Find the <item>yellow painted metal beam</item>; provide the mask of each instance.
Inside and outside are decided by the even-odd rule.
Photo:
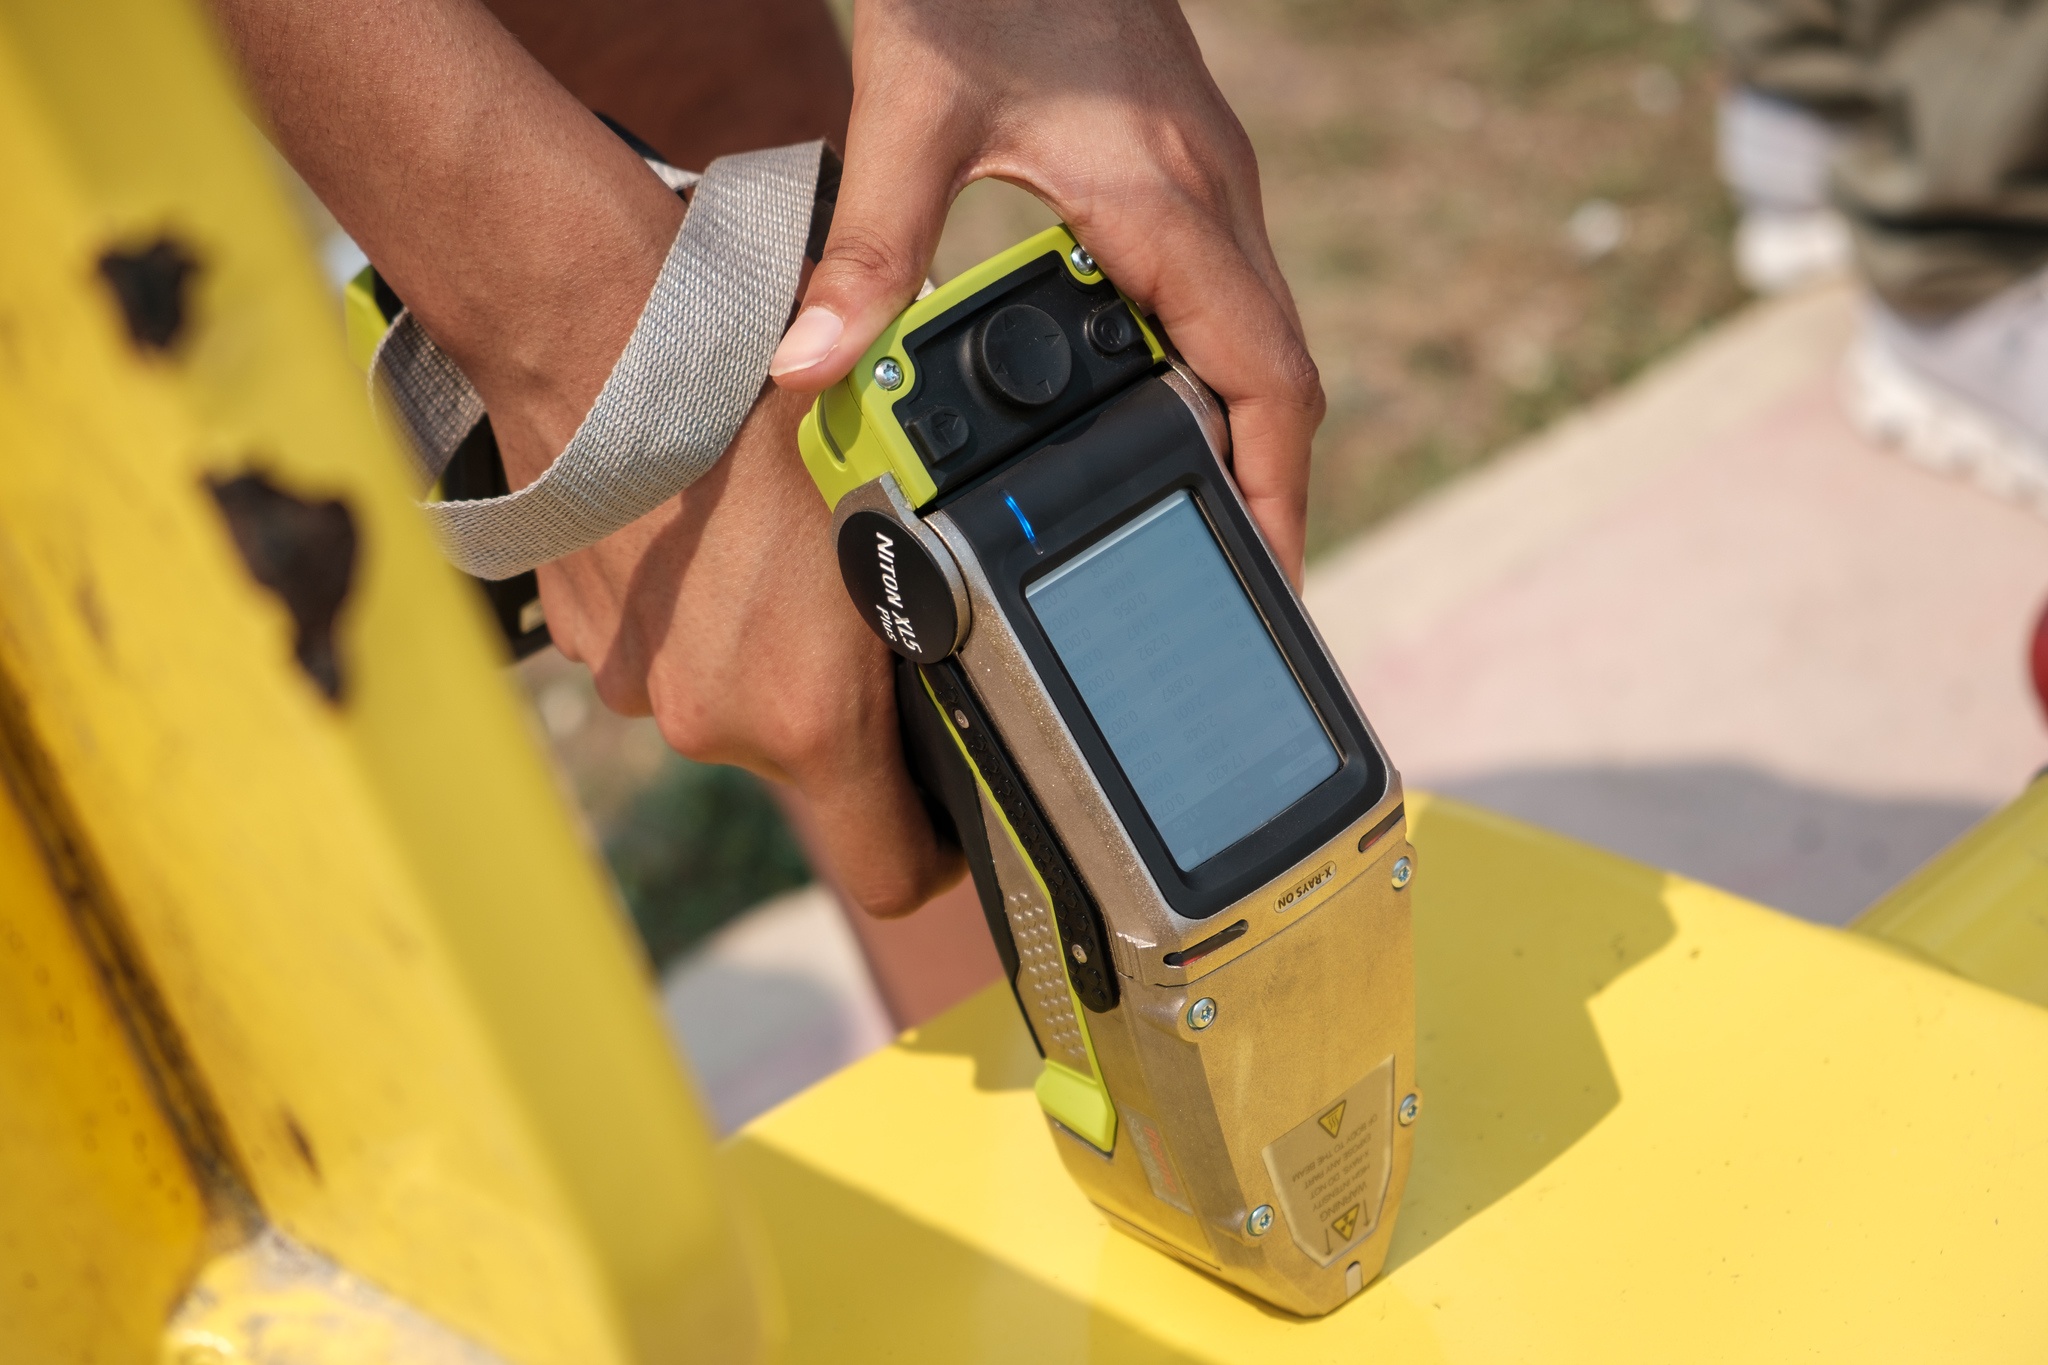
[[[475,595],[430,545],[394,450],[373,424],[321,285],[205,29],[187,4],[132,0],[78,6],[0,3],[0,474],[0,692],[17,699],[12,732],[53,785],[17,795],[43,824],[92,854],[116,916],[216,1123],[186,1160],[229,1174],[253,1214],[464,1335],[522,1363],[749,1358],[764,1333],[742,1217],[716,1185],[705,1128],[653,1010],[644,966],[589,851],[573,831]],[[243,526],[270,550],[240,548],[216,487],[251,476],[331,525],[340,506],[356,546],[332,640],[339,696],[304,655],[286,593],[264,585],[263,553],[297,553],[290,524]],[[149,1275],[190,1256],[191,1228],[176,1215],[110,1193],[104,1232],[166,1242]],[[26,1111],[0,1093],[0,1146],[19,1152]],[[15,1049],[4,1074],[32,1089],[49,1054]],[[121,270],[149,276],[124,309]]]
[[[131,1038],[18,805],[0,790],[0,1359],[53,1364],[150,1360],[164,1322],[206,1254],[209,1223],[200,1181],[163,1111]]]
[[[1005,992],[992,990],[754,1122],[730,1153],[764,1210],[787,1281],[794,1361],[864,1362],[1499,1362],[1904,1360],[2033,1361],[2048,1338],[2048,1302],[2037,1273],[2048,1261],[2048,1012],[1910,961],[1856,935],[1814,926],[1449,801],[1409,796],[1413,838],[1426,872],[1415,884],[1419,1070],[1431,1080],[1388,1272],[1348,1305],[1314,1322],[1284,1317],[1108,1229],[1068,1180],[1034,1111],[1035,1056]]]

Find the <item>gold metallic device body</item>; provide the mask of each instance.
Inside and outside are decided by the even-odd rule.
[[[1094,896],[1108,930],[1121,999],[1112,1011],[1081,1011],[1051,974],[1065,971],[1038,874],[984,789],[983,818],[1019,957],[1018,997],[1051,1064],[1092,1065],[1116,1118],[1107,1153],[1046,1105],[1053,1141],[1073,1179],[1123,1231],[1293,1313],[1315,1316],[1337,1307],[1374,1277],[1384,1261],[1410,1158],[1419,1094],[1415,1080],[1413,961],[1406,880],[1397,888],[1394,864],[1415,858],[1406,836],[1398,777],[1374,806],[1341,834],[1231,907],[1201,920],[1182,919],[1165,902],[997,605],[970,545],[942,511],[927,520],[950,547],[967,585],[973,620],[957,656],[1009,755]],[[1180,967],[1166,963],[1243,920],[1243,935]]]
[[[805,425],[805,455],[835,511],[835,532],[856,514],[884,516],[926,551],[952,599],[953,658],[1037,810],[1101,913],[1117,984],[1117,1004],[1101,1012],[1084,1007],[1047,887],[1053,872],[1036,865],[966,741],[953,736],[975,776],[1003,919],[1016,948],[1015,996],[1046,1059],[1035,1089],[1066,1169],[1116,1225],[1140,1240],[1295,1314],[1322,1315],[1358,1292],[1382,1267],[1406,1176],[1420,1096],[1415,1075],[1413,964],[1407,888],[1415,864],[1392,765],[1383,793],[1338,834],[1217,913],[1186,919],[1169,904],[1019,638],[969,534],[943,506],[923,501],[906,443],[891,440],[900,393],[854,382],[863,409],[857,437],[827,441],[829,395]],[[1003,271],[1055,251],[1080,282],[1101,278],[1072,265],[1078,244],[1062,227],[1021,244],[921,302],[877,344],[876,357],[913,367],[917,356],[897,339],[1003,278]],[[1229,470],[1229,429],[1219,404],[1191,371],[1163,354],[1155,374],[1186,406],[1214,464],[1214,486],[1238,498]],[[927,679],[927,697],[950,732],[956,721]],[[872,477],[847,489],[843,481],[864,469]]]

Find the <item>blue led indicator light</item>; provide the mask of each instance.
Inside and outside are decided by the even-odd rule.
[[[1032,525],[1015,500],[1013,496],[1006,492],[1003,496],[1006,504],[1016,518],[1035,552],[1042,554],[1042,550],[1038,545]]]

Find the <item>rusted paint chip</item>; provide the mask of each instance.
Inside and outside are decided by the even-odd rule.
[[[133,343],[143,351],[167,352],[186,326],[188,284],[199,268],[197,260],[176,241],[165,237],[138,251],[109,250],[98,261],[99,272],[111,288],[121,308]]]
[[[256,581],[279,597],[295,623],[294,653],[300,665],[330,701],[340,701],[344,682],[333,638],[333,627],[351,585],[357,545],[352,514],[341,500],[305,502],[279,489],[260,473],[206,482],[224,514],[237,549]]]
[[[285,1111],[283,1118],[286,1133],[296,1153],[316,1181],[322,1180],[321,1168],[310,1141],[292,1113]]]

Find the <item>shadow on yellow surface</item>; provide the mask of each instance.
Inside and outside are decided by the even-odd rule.
[[[946,1233],[771,1148],[745,1143],[734,1153],[748,1187],[775,1191],[769,1215],[784,1226],[770,1231],[789,1292],[785,1296],[790,1362],[855,1360],[1017,1362],[1098,1361],[1148,1365],[1195,1365],[1199,1358],[1169,1346],[1080,1295],[976,1252]]]
[[[1531,865],[1518,877],[1500,864],[1500,852],[1528,835],[1525,825],[1462,806],[1456,820],[1417,819],[1418,872],[1414,912],[1418,1025],[1418,1064],[1427,1115],[1384,1272],[1392,1272],[1542,1170],[1616,1107],[1621,1094],[1586,1005],[1590,998],[1671,940],[1675,927],[1663,903],[1665,874],[1586,850],[1586,864],[1567,880],[1544,877]]]
[[[897,1046],[918,1055],[963,1057],[973,1063],[973,1087],[986,1092],[1031,1091],[1041,1067],[1041,1059],[1031,1042],[1007,988],[1000,986],[975,998],[996,998],[1009,1004],[1014,1028],[988,1027],[980,1010],[955,1009],[904,1035]]]

